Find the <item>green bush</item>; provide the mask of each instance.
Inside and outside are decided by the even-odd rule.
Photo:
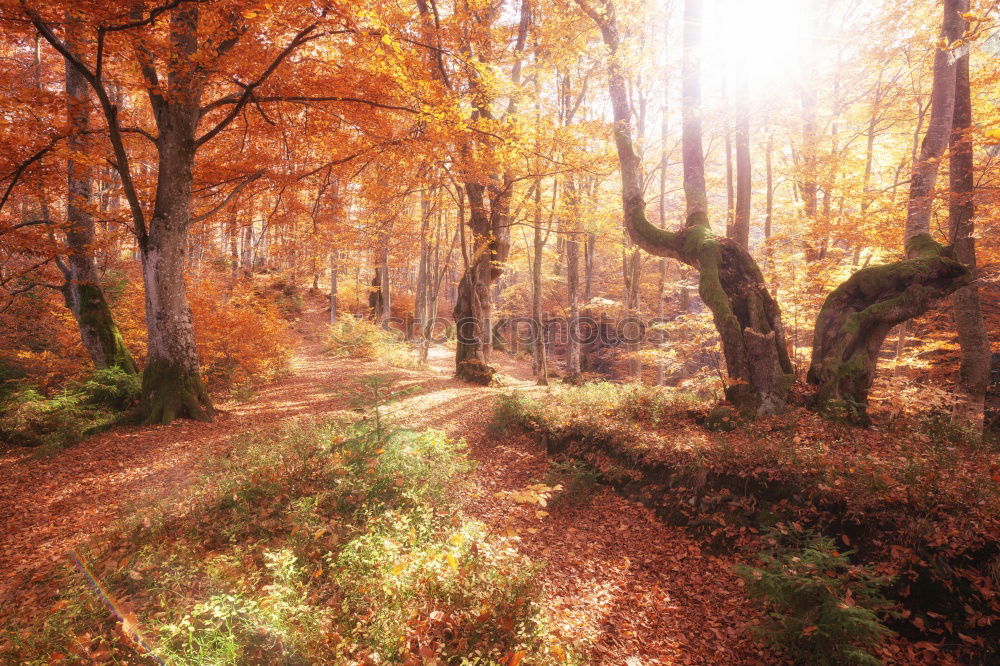
[[[835,666],[841,664],[880,664],[879,659],[871,653],[891,631],[881,623],[876,611],[885,611],[890,605],[879,591],[891,581],[887,578],[875,576],[869,569],[849,563],[850,552],[837,552],[832,540],[810,531],[790,531],[787,535],[775,530],[766,538],[776,546],[759,554],[762,567],[737,566],[736,571],[744,580],[751,598],[763,602],[767,610],[767,617],[755,630],[763,639],[785,650],[804,663]]]
[[[512,392],[498,397],[495,403],[493,412],[487,427],[487,433],[493,437],[502,436],[514,429],[521,428],[531,429],[537,417],[538,403],[519,392]]]
[[[83,438],[87,426],[86,416],[78,405],[77,395],[64,393],[52,398],[48,398],[29,388],[19,391],[8,398],[0,407],[0,440],[9,445],[34,447],[38,446],[57,447],[69,446]]]
[[[24,386],[4,397],[0,397],[0,441],[12,446],[44,447],[51,450],[69,446],[113,423],[121,413],[131,407],[138,398],[141,380],[139,376],[127,373],[117,368],[97,369],[86,379],[51,397],[43,395],[33,388]]]
[[[327,351],[334,356],[355,358],[365,360],[382,361],[394,366],[414,369],[420,367],[420,363],[413,349],[402,338],[400,333],[384,328],[369,319],[356,319],[350,316],[343,316],[335,323],[330,325],[324,340]]]
[[[94,370],[89,377],[80,384],[79,392],[84,403],[91,405],[106,407],[114,410],[123,411],[133,406],[139,398],[141,387],[141,375],[127,372],[117,367]]]

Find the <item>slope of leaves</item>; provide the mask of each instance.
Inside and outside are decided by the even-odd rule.
[[[496,415],[501,422],[521,424],[544,442],[550,453],[580,458],[597,470],[605,480],[652,505],[669,521],[688,526],[719,547],[755,547],[757,530],[782,522],[809,526],[858,551],[858,556],[897,581],[890,595],[901,605],[904,620],[899,631],[930,640],[954,637],[962,646],[981,653],[998,649],[1000,566],[1000,456],[994,451],[966,447],[942,438],[941,433],[915,422],[899,420],[886,431],[858,429],[825,421],[805,410],[797,410],[726,433],[707,431],[702,425],[707,410],[684,408],[683,395],[660,389],[599,385],[579,389],[561,388],[542,403],[514,397],[503,399]]]

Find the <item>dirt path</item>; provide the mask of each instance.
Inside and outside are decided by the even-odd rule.
[[[358,377],[378,373],[391,377],[396,387],[409,387],[408,394],[388,407],[395,421],[410,428],[437,428],[469,442],[469,455],[478,463],[466,509],[494,528],[512,534],[512,544],[546,565],[542,575],[556,633],[591,650],[593,664],[758,664],[766,659],[740,628],[754,616],[728,563],[708,555],[680,529],[663,525],[645,508],[601,487],[581,503],[554,508],[542,519],[530,508],[496,496],[499,491],[519,489],[546,478],[551,464],[542,449],[520,434],[491,439],[485,431],[495,396],[510,390],[540,391],[530,380],[530,368],[501,354],[506,386],[486,389],[452,379],[451,352],[444,348],[432,349],[429,369],[406,370],[326,356],[319,339],[324,314],[314,309],[297,324],[299,342],[289,376],[259,392],[246,404],[223,403],[221,416],[212,424],[180,422],[165,427],[119,428],[42,459],[21,450],[0,455],[0,525],[0,615],[49,606],[50,600],[45,580],[72,547],[97,535],[144,497],[174,495],[189,483],[204,456],[224,451],[233,435],[301,416],[321,416],[350,406],[345,392]]]

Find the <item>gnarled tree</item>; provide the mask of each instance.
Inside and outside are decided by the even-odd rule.
[[[689,105],[696,104],[697,70],[696,50],[690,42],[700,28],[700,10],[698,0],[688,0],[685,7],[685,61],[684,103],[689,107],[685,114],[683,143],[685,187],[689,213],[685,226],[679,231],[660,230],[646,219],[639,160],[632,143],[630,120],[631,113],[623,69],[618,56],[620,41],[614,4],[605,0],[600,12],[583,0],[576,0],[582,9],[597,23],[609,52],[609,85],[614,117],[614,136],[620,163],[625,227],[635,243],[649,253],[675,259],[699,270],[699,293],[711,311],[721,339],[729,380],[725,396],[746,416],[772,414],[783,407],[794,376],[787,350],[778,305],[767,290],[761,271],[747,250],[734,240],[717,237],[712,233],[707,215],[698,110]]]
[[[869,422],[867,411],[868,393],[873,382],[878,352],[888,331],[894,326],[926,312],[939,300],[971,282],[972,270],[955,259],[952,249],[935,242],[928,230],[938,163],[948,144],[951,131],[955,97],[956,63],[945,47],[935,52],[930,122],[921,147],[919,158],[913,165],[905,237],[906,260],[858,271],[827,297],[816,322],[808,381],[819,387],[818,404],[821,409],[839,414],[854,422],[865,424]],[[961,0],[945,0],[941,35],[947,45],[962,36]]]

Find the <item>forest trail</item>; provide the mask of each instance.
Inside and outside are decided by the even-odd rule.
[[[498,353],[505,386],[490,388],[469,385],[452,377],[453,352],[441,346],[432,350],[427,368],[416,370],[387,367],[379,363],[333,358],[323,353],[322,332],[326,314],[314,304],[295,325],[298,341],[289,376],[261,390],[248,403],[220,403],[220,415],[214,423],[177,422],[169,426],[118,428],[46,457],[34,457],[31,451],[17,450],[0,454],[4,492],[0,499],[0,621],[8,613],[44,612],[53,603],[47,579],[74,546],[95,537],[139,502],[175,495],[194,479],[202,458],[224,452],[235,434],[278,425],[294,417],[319,417],[351,408],[357,380],[377,373],[403,392],[384,409],[395,423],[411,428],[435,428],[468,441],[468,454],[476,463],[466,510],[498,533],[508,534],[513,546],[545,565],[542,574],[553,631],[567,642],[588,646],[592,664],[747,664],[771,661],[742,629],[755,616],[728,561],[709,555],[681,529],[664,525],[646,508],[601,485],[582,501],[550,508],[550,514],[539,519],[536,506],[521,505],[496,495],[545,480],[552,464],[542,449],[525,436],[512,433],[496,439],[485,432],[495,397],[510,390],[545,391],[532,383],[530,363]]]

